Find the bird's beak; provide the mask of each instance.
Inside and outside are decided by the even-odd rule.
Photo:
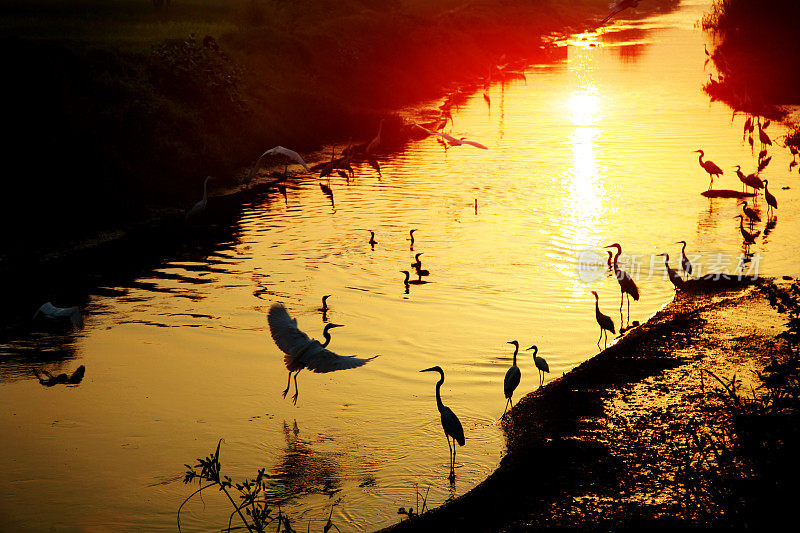
[[[434,371],[437,369],[434,367],[432,367],[427,369],[421,370],[419,371],[421,372]]]
[[[329,324],[329,329],[330,329],[338,327],[344,327],[344,325],[336,324]]]
[[[526,348],[526,352],[527,350],[531,350],[537,347],[534,345],[530,346],[532,347]]]

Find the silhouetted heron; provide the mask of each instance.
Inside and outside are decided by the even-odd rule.
[[[676,270],[672,269],[669,264],[669,255],[666,253],[661,253],[657,256],[664,256],[665,260],[665,266],[669,279],[676,289],[678,290],[683,289],[684,281],[681,277]]]
[[[545,359],[537,355],[538,351],[538,346],[534,345],[525,350],[533,350],[533,355],[534,363],[539,372],[540,378],[540,387],[543,383],[544,379],[544,372],[549,373],[549,366]]]
[[[520,383],[521,376],[521,372],[516,362],[519,346],[518,341],[514,340],[515,341],[509,341],[508,344],[513,344],[515,348],[513,356],[513,362],[511,367],[507,371],[504,378],[504,394],[507,400],[503,415],[507,412],[509,405],[513,407],[512,397],[514,391]]]
[[[596,344],[599,346],[599,341],[605,336],[605,347],[607,347],[607,331],[609,331],[613,334],[616,334],[613,320],[609,316],[602,313],[599,309],[599,297],[596,291],[591,291],[595,298],[596,302],[596,320],[601,329],[600,335]]]
[[[617,251],[613,259],[612,264],[615,276],[620,286],[621,293],[620,314],[622,311],[623,298],[626,294],[628,298],[628,314],[629,316],[630,298],[632,296],[636,302],[639,298],[639,293],[638,288],[629,274],[623,270],[619,269],[618,264],[618,259],[621,253],[621,245],[617,243],[612,243],[614,244],[606,246],[606,248],[616,247]]]
[[[203,190],[203,195],[202,199],[192,206],[187,212],[185,218],[188,221],[197,217],[203,214],[207,207],[208,196],[207,189],[207,184],[212,178],[211,176],[207,176],[204,181]]]
[[[297,386],[297,375],[302,369],[306,368],[315,373],[325,373],[334,371],[360,367],[376,357],[366,358],[360,358],[353,356],[340,356],[326,349],[331,339],[329,330],[343,325],[327,323],[323,331],[324,343],[311,339],[297,327],[297,321],[291,317],[282,303],[274,303],[268,313],[268,322],[272,338],[280,350],[284,352],[284,362],[289,372],[287,387],[283,392],[283,398],[288,393],[291,383],[292,373],[294,372],[295,393],[292,397],[293,403],[296,404],[299,392]]]
[[[449,478],[452,483],[455,479],[455,468],[456,450],[455,445],[456,441],[462,447],[465,443],[465,438],[463,428],[458,418],[453,411],[442,403],[440,390],[445,378],[442,368],[437,366],[419,371],[424,372],[434,371],[440,373],[440,378],[436,385],[436,395],[437,407],[441,416],[441,422],[450,450],[450,473]],[[450,443],[450,438],[453,438],[453,444]]]
[[[687,256],[685,250],[687,245],[686,241],[678,241],[675,243],[681,243],[682,245],[680,264],[683,271],[687,276],[691,276],[692,272],[692,265]]]
[[[710,181],[709,190],[713,187],[713,180],[715,176],[719,176],[723,174],[722,169],[713,162],[709,160],[707,161],[703,161],[704,154],[704,150],[697,150],[693,151],[700,154],[699,158],[698,158],[700,166],[708,173],[710,177]]]

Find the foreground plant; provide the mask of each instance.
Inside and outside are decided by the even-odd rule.
[[[202,486],[183,501],[177,512],[178,530],[181,531],[180,515],[181,509],[196,495],[209,488],[217,487],[219,491],[224,493],[234,508],[229,518],[228,531],[230,531],[233,517],[238,516],[248,531],[263,532],[269,524],[277,523],[277,531],[283,530],[288,533],[293,532],[289,518],[282,514],[278,506],[278,513],[274,515],[272,506],[264,497],[267,488],[266,483],[267,475],[264,468],[259,470],[255,479],[247,479],[240,483],[234,483],[230,477],[221,474],[221,464],[219,459],[221,439],[215,452],[205,458],[198,458],[195,466],[185,465],[187,469],[184,479],[185,485],[196,481]],[[238,504],[230,492],[234,490],[238,493]]]

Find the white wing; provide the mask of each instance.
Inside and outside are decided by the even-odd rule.
[[[281,154],[290,158],[294,160],[304,167],[308,172],[311,172],[310,168],[307,165],[301,156],[296,152],[292,150],[285,148],[281,146],[277,146],[269,150],[263,155],[272,154]]]
[[[448,134],[444,133],[436,132],[431,132],[432,135],[436,135],[441,137],[448,141],[448,142],[456,144],[460,144],[461,141]]]
[[[462,140],[461,143],[471,145],[481,149],[487,150],[489,149],[485,146],[475,141],[466,140]]]
[[[276,344],[286,355],[284,360],[288,370],[296,370],[306,368],[315,373],[322,373],[358,367],[363,365],[374,358],[360,358],[353,356],[340,356],[324,348],[318,341],[311,339],[297,327],[297,321],[291,318],[283,304],[277,303],[270,308],[268,315],[268,321],[272,337]]]
[[[40,313],[50,319],[69,318],[74,326],[81,329],[84,325],[82,316],[79,307],[75,306],[67,308],[62,308],[54,306],[51,302],[47,302],[38,309],[33,318],[35,319]]]

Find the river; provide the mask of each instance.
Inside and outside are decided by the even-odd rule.
[[[603,33],[565,37],[566,61],[529,67],[523,79],[492,83],[489,106],[480,90],[455,110],[452,132],[486,144],[488,151],[466,145],[446,150],[432,138],[413,142],[404,152],[381,157],[381,176],[365,164],[349,184],[339,176],[330,180],[334,202],[321,192],[317,178],[301,178],[286,194],[262,194],[220,224],[189,227],[149,265],[90,280],[85,291],[85,328],[76,331],[14,325],[0,342],[0,428],[5,482],[0,487],[0,525],[13,531],[175,531],[177,506],[197,487],[182,484],[184,465],[213,452],[220,438],[223,472],[238,481],[264,467],[271,476],[271,494],[299,530],[321,530],[329,514],[342,531],[373,530],[398,521],[397,507],[416,506],[417,487],[433,507],[474,487],[495,469],[505,450],[499,423],[505,404],[502,383],[514,351],[508,340],[538,347],[553,380],[598,352],[593,290],[598,291],[601,309],[619,324],[619,286],[606,270],[579,270],[580,259],[616,241],[623,246],[622,266],[634,275],[642,296],[630,306],[630,320],[644,321],[673,297],[658,252],[668,252],[676,269],[682,240],[699,273],[741,271],[742,244],[735,200],[703,198],[709,180],[692,151],[699,149],[724,169],[714,188],[741,189],[732,167],[753,171],[757,160],[742,137],[743,117],[701,92],[712,66],[704,67],[706,35],[695,26],[710,2],[686,0],[677,11],[634,22],[621,18]],[[270,337],[265,316],[272,302],[283,302],[304,332],[321,340],[321,296],[331,294],[326,320],[346,326],[332,331],[331,351],[378,357],[362,368],[326,374],[300,373],[298,406],[280,396],[288,378],[282,355]],[[749,247],[745,273],[798,275],[798,178],[787,171],[791,154],[776,144],[764,173],[779,203],[774,226]],[[467,444],[458,450],[455,485],[449,484],[447,451],[434,398],[436,375],[418,371],[438,364],[445,370],[442,400],[461,418]],[[217,531],[227,524],[231,506],[217,491],[208,491],[182,509],[183,531]],[[68,373],[85,364],[86,376],[78,386],[43,387],[29,372],[35,368]],[[515,400],[540,386],[530,351],[520,351],[522,378]],[[404,287],[403,275],[419,252],[430,283]],[[767,130],[775,139],[786,132],[775,122]],[[377,245],[369,246],[369,229],[375,232]],[[417,228],[413,250],[407,232]],[[766,221],[764,198],[757,203]]]

